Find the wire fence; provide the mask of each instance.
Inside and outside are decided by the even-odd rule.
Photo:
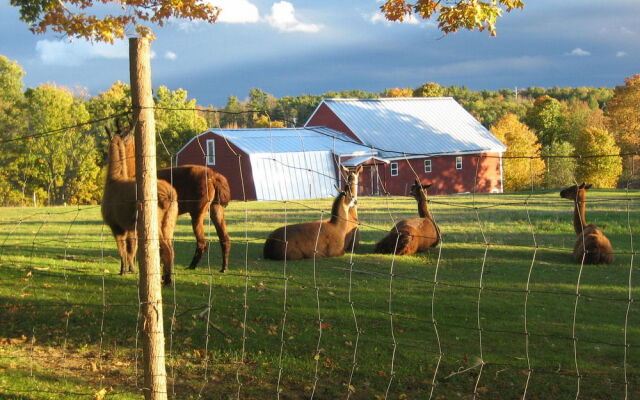
[[[640,398],[640,314],[634,302],[640,292],[633,278],[638,269],[634,239],[640,225],[640,192],[623,184],[621,189],[588,192],[586,219],[600,226],[613,245],[611,264],[594,265],[571,256],[577,237],[572,224],[575,203],[558,197],[558,190],[533,188],[527,193],[489,194],[476,191],[482,174],[476,162],[468,195],[429,196],[427,206],[437,234],[413,233],[412,240],[437,239],[438,245],[413,256],[397,255],[401,237],[397,234],[391,254],[374,254],[374,244],[401,222],[416,217],[416,199],[389,195],[381,170],[375,174],[384,195],[357,198],[359,246],[355,241],[338,257],[323,257],[336,243],[325,237],[333,226],[344,226],[354,216],[337,212],[336,199],[290,199],[281,188],[278,201],[252,202],[248,188],[251,182],[237,148],[226,138],[224,144],[234,156],[220,162],[234,164],[241,191],[223,212],[232,242],[230,269],[224,274],[216,272],[223,259],[215,244],[216,226],[207,217],[205,224],[209,249],[197,269],[186,269],[193,252],[194,237],[187,218],[180,218],[172,243],[176,255],[171,284],[163,289],[166,325],[168,395],[172,398],[243,399],[345,398],[349,399],[466,398]],[[0,393],[9,398],[138,398],[144,389],[140,343],[142,331],[137,276],[117,276],[118,254],[108,227],[103,224],[99,205],[0,209],[0,371]],[[285,253],[306,241],[312,252],[308,259],[266,260],[262,249],[266,239],[277,227],[283,227],[282,243]],[[317,170],[305,155],[298,163],[277,159],[273,145],[262,156],[273,161],[274,168],[288,168],[320,176],[345,191],[348,177]],[[42,140],[65,130],[27,134],[11,140]],[[412,169],[410,175],[419,180],[437,180],[436,176]],[[600,154],[587,157],[621,157],[633,161],[637,154]],[[120,113],[87,124],[99,124],[128,115]],[[309,223],[311,235],[300,235],[299,223]],[[305,137],[299,136],[300,152],[305,152]],[[402,153],[408,165],[415,154]],[[207,150],[200,146],[203,164]],[[338,158],[332,170],[340,171]],[[624,179],[636,179],[634,171]]]

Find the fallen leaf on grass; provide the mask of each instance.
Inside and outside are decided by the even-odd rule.
[[[349,386],[348,384],[348,388],[349,392],[353,393],[357,391],[356,390],[354,386],[350,384]]]
[[[111,387],[107,388],[103,388],[101,389],[93,395],[93,399],[98,400],[103,400],[105,397],[112,389]]]

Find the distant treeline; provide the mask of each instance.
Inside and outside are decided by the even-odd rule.
[[[612,187],[630,176],[632,168],[617,157],[612,165],[577,163],[562,156],[637,152],[640,138],[640,75],[626,78],[626,85],[614,88],[529,88],[516,91],[511,89],[473,91],[463,86],[441,86],[430,81],[416,88],[392,88],[376,93],[357,90],[288,96],[278,98],[258,88],[251,89],[244,100],[231,95],[223,108],[201,105],[183,89],[171,90],[161,85],[155,92],[159,165],[170,166],[176,152],[191,138],[210,127],[236,128],[245,127],[287,127],[303,125],[323,98],[432,97],[446,96],[454,98],[483,124],[491,129],[509,148],[505,156],[513,155],[543,157],[539,163],[505,158],[505,185],[508,190],[519,190],[532,186],[551,187],[571,181],[575,178],[590,179],[599,187]],[[116,82],[108,90],[93,96],[84,91],[72,90],[49,83],[25,90],[23,82],[24,70],[14,61],[0,55],[0,140],[4,154],[0,162],[0,205],[38,204],[87,204],[99,202],[102,191],[107,140],[104,127],[115,122],[112,117],[130,109],[130,90],[127,84]],[[597,176],[592,171],[606,171]],[[620,177],[623,163],[626,172]]]

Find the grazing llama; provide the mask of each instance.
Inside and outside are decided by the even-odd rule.
[[[360,239],[360,231],[358,225],[358,218],[357,205],[349,209],[349,215],[348,219],[349,225],[349,229],[345,238],[345,252],[349,252],[354,251],[358,248]],[[358,185],[359,175],[363,169],[361,165],[354,169],[350,169],[342,167],[343,171],[347,176],[343,190],[349,192],[357,202],[358,190]]]
[[[609,240],[599,228],[595,225],[586,223],[586,191],[593,185],[583,183],[580,185],[574,185],[564,189],[559,193],[562,198],[574,201],[574,211],[573,222],[574,230],[578,236],[574,246],[573,255],[576,262],[588,264],[599,264],[604,263],[609,264],[613,262],[613,249]]]
[[[191,218],[192,229],[196,239],[196,250],[188,268],[195,269],[208,247],[204,226],[204,220],[208,211],[217,233],[222,252],[222,264],[220,272],[227,271],[231,246],[231,241],[227,231],[224,215],[224,209],[232,198],[227,178],[205,166],[195,165],[183,165],[175,167],[158,169],[157,177],[170,183],[178,193],[178,215],[188,213]],[[127,147],[127,155],[129,160],[134,160],[135,148],[133,141]],[[129,177],[135,177],[135,163],[129,163]]]
[[[111,140],[109,145],[107,165],[107,173],[101,208],[103,220],[110,227],[116,242],[121,261],[120,275],[130,272],[134,272],[134,261],[137,248],[136,223],[137,216],[136,181],[130,177],[126,160],[127,152],[127,142],[134,139],[129,135],[125,137],[118,134],[111,135]],[[172,272],[174,254],[172,240],[178,212],[177,193],[170,184],[159,179],[157,184],[158,200],[158,212],[160,257],[163,268],[163,284],[170,284]]]
[[[417,200],[419,217],[399,221],[383,239],[376,243],[375,252],[387,254],[408,255],[427,250],[428,248],[437,246],[440,239],[440,232],[428,208],[426,191],[431,185],[423,185],[416,179],[414,184],[411,189],[412,196]]]
[[[341,192],[334,200],[330,219],[326,220],[289,225],[274,230],[268,237],[264,245],[263,254],[265,259],[283,260],[284,259],[293,260],[316,257],[329,257],[340,256],[345,253],[345,237],[352,224],[348,221],[350,209],[355,206],[356,200],[349,192]]]

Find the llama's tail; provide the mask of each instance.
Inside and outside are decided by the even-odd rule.
[[[213,171],[210,171],[209,178],[210,181],[213,181],[213,185],[215,189],[215,195],[213,201],[225,207],[228,205],[231,199],[231,192],[230,187],[228,181],[224,175],[217,173]]]
[[[388,254],[403,254],[405,249],[411,241],[411,236],[405,232],[401,231],[396,233],[395,227],[391,232],[378,242],[376,243],[374,251],[377,253]]]

